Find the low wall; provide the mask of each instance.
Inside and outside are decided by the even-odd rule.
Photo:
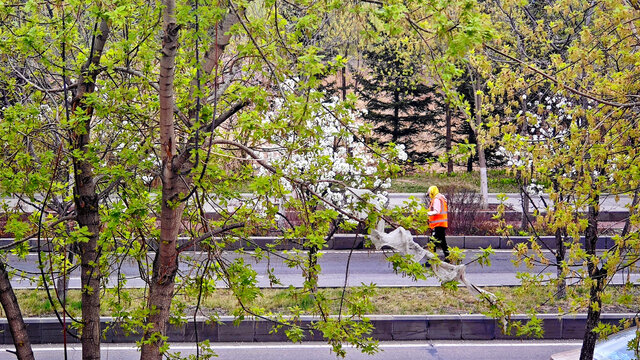
[[[374,315],[368,316],[375,327],[372,337],[382,341],[429,340],[470,340],[523,339],[511,334],[504,334],[497,320],[481,315],[469,314],[467,315]],[[169,325],[167,334],[170,342],[195,342],[197,330],[199,341],[208,340],[212,342],[279,342],[288,341],[283,329],[275,333],[271,333],[273,323],[264,320],[246,319],[240,322],[237,327],[233,325],[233,317],[222,316],[219,323],[208,323],[203,317],[194,322],[190,318],[188,323],[179,326]],[[567,315],[542,314],[537,316],[542,320],[545,331],[542,339],[579,339],[583,338],[586,321],[586,314]],[[63,343],[62,327],[57,318],[26,318],[27,328],[32,344]],[[112,318],[102,318],[102,328],[107,330],[103,339],[104,343],[130,343],[141,339],[139,334],[126,334],[118,324],[111,324]],[[607,323],[618,324],[620,320],[634,318],[636,313],[602,314],[601,321]],[[6,319],[0,319],[0,342],[7,345],[13,343]],[[317,331],[311,332],[305,331],[305,341],[322,341],[322,335]],[[307,316],[301,318],[299,325],[303,326],[308,325],[314,321],[313,317]],[[525,321],[529,318],[524,315],[513,316],[515,321]],[[76,343],[79,341],[68,334],[67,342]]]

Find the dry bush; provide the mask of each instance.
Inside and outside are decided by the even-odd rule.
[[[451,186],[443,186],[439,191],[446,196],[448,203],[448,223],[449,227],[447,233],[450,235],[482,235],[493,234],[495,227],[495,223],[482,216],[478,216],[481,209],[481,195],[474,190],[464,186],[453,185]],[[428,208],[431,200],[427,194],[424,195],[424,203]]]

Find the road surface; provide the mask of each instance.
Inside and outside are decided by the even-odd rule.
[[[346,279],[348,286],[373,283],[385,287],[428,286],[440,286],[440,282],[434,277],[416,281],[396,273],[386,258],[394,253],[387,251],[362,251],[335,250],[323,252],[320,262],[322,272],[319,278],[319,287],[343,287]],[[512,262],[513,256],[511,250],[495,250],[495,254],[491,256],[492,266],[483,268],[476,262],[466,267],[467,279],[479,286],[511,286],[520,285],[520,281],[516,276],[518,271],[555,274],[555,268],[540,266],[528,269],[524,266],[515,267]],[[269,259],[257,262],[248,255],[242,255],[228,251],[221,256],[230,262],[241,256],[247,264],[251,264],[257,272],[258,287],[271,287],[267,273],[267,267],[271,268],[282,283],[282,287],[294,286],[299,287],[303,285],[302,272],[297,268],[289,268],[282,259],[288,256],[283,252],[278,252]],[[15,256],[9,256],[9,264],[16,269],[28,272],[33,279],[38,279],[38,254],[29,254],[26,261],[17,260]],[[140,276],[140,271],[137,263],[128,260],[123,262],[120,272],[127,278],[127,287],[144,287],[144,282]],[[13,278],[14,288],[34,288],[36,283],[27,279]],[[70,287],[77,290],[80,286],[80,275],[77,268],[70,276]],[[195,261],[201,263],[205,261],[205,253],[192,252],[187,254]],[[189,274],[192,269],[187,262],[181,262],[180,271],[184,274]],[[619,274],[614,277],[613,284],[624,283],[626,274]],[[479,251],[466,249],[467,259],[473,259]],[[637,283],[640,279],[640,274],[633,272],[630,276],[632,281]],[[113,272],[110,283],[114,284],[117,273]],[[45,254],[43,261],[46,266],[49,262]],[[218,282],[218,287],[225,287],[224,283]],[[551,258],[550,253],[546,252],[546,257]],[[346,277],[347,263],[349,271]]]
[[[363,354],[351,348],[347,349],[346,360],[472,360],[548,360],[553,353],[579,348],[581,343],[574,341],[561,341],[539,340],[537,341],[454,341],[412,342],[380,342],[381,352],[374,355]],[[293,344],[289,343],[217,343],[212,345],[213,351],[219,356],[215,359],[303,360],[330,360],[341,359],[331,352],[328,344],[316,343]],[[103,344],[101,357],[105,360],[132,360],[140,357],[135,345],[123,344]],[[63,345],[34,345],[35,358],[40,360],[51,359],[64,359]],[[195,353],[193,344],[172,344],[171,349],[181,353],[182,358]],[[75,344],[68,347],[67,360],[81,360],[80,346]],[[13,346],[0,346],[0,360],[14,360],[16,356],[5,351]]]

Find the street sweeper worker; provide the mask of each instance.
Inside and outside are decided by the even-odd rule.
[[[428,190],[428,194],[431,200],[428,211],[429,219],[429,225],[432,230],[432,238],[436,238],[434,242],[436,246],[441,248],[444,254],[446,262],[449,262],[449,252],[446,240],[446,230],[448,227],[448,206],[446,197],[442,194],[441,194],[436,186],[430,186]]]

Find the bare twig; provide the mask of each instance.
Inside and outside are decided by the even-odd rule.
[[[209,238],[228,231],[238,228],[244,227],[246,223],[233,223],[210,231],[178,247],[178,253],[182,252],[195,245]]]
[[[485,43],[484,47],[498,54],[516,62],[540,75],[565,89],[575,94],[594,101],[601,104],[619,108],[628,108],[640,106],[640,102],[621,103],[605,100],[600,98],[596,95],[591,94],[563,84],[556,78],[533,66],[513,56],[507,54]]]

